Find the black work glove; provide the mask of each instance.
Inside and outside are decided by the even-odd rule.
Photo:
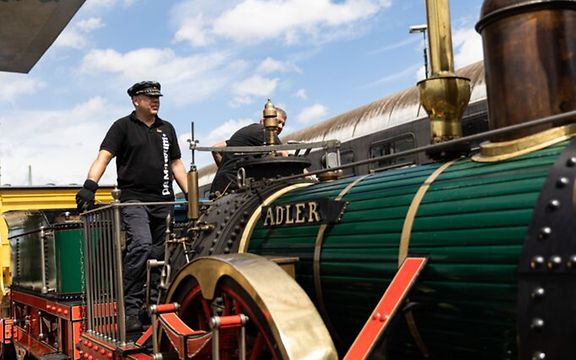
[[[83,188],[76,194],[76,198],[77,208],[79,212],[83,212],[92,209],[94,206],[95,193],[98,188],[98,184],[92,180],[88,179],[84,183]]]

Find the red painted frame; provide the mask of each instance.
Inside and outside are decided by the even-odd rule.
[[[426,257],[408,257],[402,264],[366,323],[355,340],[345,356],[343,360],[364,360],[370,353],[374,345],[389,323],[391,319],[396,313],[427,261]]]

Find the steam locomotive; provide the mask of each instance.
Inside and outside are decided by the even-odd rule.
[[[81,222],[71,218],[49,221],[37,230],[31,229],[40,222],[28,216],[11,220],[14,274],[9,315],[1,321],[4,358],[12,356],[12,343],[18,358],[151,359],[177,358],[224,359],[401,359],[575,359],[576,239],[575,207],[576,143],[571,139],[576,131],[576,0],[485,0],[477,28],[484,41],[486,84],[491,131],[463,137],[457,121],[468,98],[462,78],[454,74],[450,54],[431,47],[432,78],[419,84],[421,97],[431,120],[432,144],[353,163],[340,165],[334,143],[314,145],[325,149],[325,168],[301,174],[309,162],[297,156],[274,157],[275,150],[302,150],[306,145],[270,145],[255,149],[227,149],[233,151],[267,153],[259,158],[246,160],[240,166],[237,190],[200,201],[197,169],[189,171],[190,193],[185,218],[166,235],[166,259],[147,264],[162,269],[160,302],[148,307],[152,325],[142,334],[126,334],[122,290],[122,235],[119,223],[119,201],[83,214]],[[338,179],[341,169],[423,152],[432,162]],[[429,37],[451,50],[444,12],[448,2],[428,0]],[[398,280],[408,259],[423,259],[408,281]],[[398,289],[397,304],[385,313],[380,306],[391,288]],[[266,129],[274,131],[273,107],[264,109]],[[477,152],[469,148],[484,139]],[[365,343],[367,352],[353,352]]]

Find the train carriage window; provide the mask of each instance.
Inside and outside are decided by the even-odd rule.
[[[373,143],[370,147],[370,158],[373,158],[397,153],[414,148],[415,146],[415,136],[411,133]],[[408,155],[406,156],[402,156],[390,159],[381,160],[371,164],[371,170],[374,171],[380,170],[394,166],[401,166],[415,163],[415,155]]]
[[[342,150],[340,153],[340,159],[341,165],[345,165],[351,163],[355,161],[355,158],[353,150],[349,149],[351,150]],[[350,167],[342,169],[344,177],[348,176],[352,176],[356,175],[355,167]]]

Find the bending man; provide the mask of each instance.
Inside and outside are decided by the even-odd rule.
[[[247,156],[233,154],[235,153],[225,152],[221,153],[213,152],[213,156],[218,168],[217,172],[212,183],[210,191],[212,193],[218,192],[223,193],[236,188],[236,166],[239,160],[246,159]],[[255,123],[245,126],[234,133],[232,137],[225,142],[214,145],[215,147],[230,146],[262,146],[265,141],[265,129],[263,125],[263,119],[259,123]],[[278,136],[281,132],[287,120],[287,114],[283,109],[276,107],[278,122],[278,126],[275,141],[276,144],[281,144]],[[281,152],[280,156],[287,156],[287,152]]]

